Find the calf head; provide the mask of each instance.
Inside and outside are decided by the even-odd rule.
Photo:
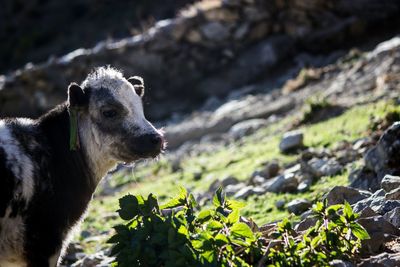
[[[152,158],[157,157],[164,148],[165,144],[163,135],[161,131],[156,129],[145,117],[143,111],[142,98],[144,94],[144,86],[143,79],[137,76],[126,79],[119,71],[109,67],[103,67],[97,69],[87,77],[80,86],[74,83],[69,86],[69,104],[70,116],[73,115],[71,110],[78,110],[80,123],[86,124],[85,130],[90,133],[83,133],[90,136],[92,146],[95,145],[100,153],[105,154],[113,160],[117,162],[130,162],[142,158]]]

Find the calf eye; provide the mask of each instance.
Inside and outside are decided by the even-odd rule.
[[[117,116],[117,111],[115,110],[104,110],[106,111],[102,111],[102,115],[107,118],[113,118]]]

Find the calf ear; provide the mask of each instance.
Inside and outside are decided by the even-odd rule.
[[[86,105],[87,105],[88,100],[86,95],[84,91],[79,85],[75,83],[71,83],[68,88],[68,103],[70,107],[82,107]]]
[[[144,83],[143,78],[142,78],[138,76],[134,76],[129,78],[128,79],[128,80],[133,86],[136,93],[141,97],[143,97],[145,89],[144,87]]]

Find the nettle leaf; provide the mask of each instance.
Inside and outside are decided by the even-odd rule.
[[[228,215],[227,220],[228,224],[233,224],[237,222],[238,222],[238,221],[240,217],[239,211],[240,210],[236,209],[234,210]]]
[[[352,217],[353,213],[353,211],[350,204],[346,201],[345,201],[343,209],[343,213],[346,218],[348,219]]]
[[[246,206],[246,203],[240,201],[234,200],[226,200],[225,203],[225,205],[228,209],[233,210],[237,209],[239,210]]]
[[[197,216],[197,221],[200,223],[204,222],[208,220],[212,217],[212,211],[210,210],[204,210],[200,212]]]
[[[210,221],[207,225],[207,229],[212,231],[217,230],[219,230],[223,228],[224,227],[223,224],[215,220]]]
[[[228,239],[224,234],[218,233],[215,237],[215,243],[216,241],[217,245],[222,246],[226,244],[229,244],[229,240]]]
[[[213,203],[215,207],[224,207],[225,203],[225,194],[222,189],[222,187],[219,187],[216,191],[214,196],[213,199]]]
[[[361,240],[370,239],[370,237],[367,231],[363,226],[358,223],[354,222],[353,221],[350,225],[350,228],[354,236]]]
[[[254,239],[254,235],[252,231],[248,225],[244,223],[240,222],[237,222],[230,227],[230,231],[232,235],[245,238]]]
[[[160,206],[161,209],[169,209],[178,207],[183,206],[186,204],[187,196],[187,191],[184,187],[180,187],[180,190],[179,195],[171,199],[166,203]]]
[[[137,216],[139,211],[138,204],[138,198],[132,195],[127,195],[119,199],[120,210],[119,208],[118,212],[120,217],[124,220],[130,220]]]

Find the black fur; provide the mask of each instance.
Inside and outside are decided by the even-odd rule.
[[[66,103],[59,106],[40,118],[34,126],[24,126],[12,121],[10,126],[13,135],[19,142],[36,165],[34,176],[35,187],[33,196],[28,205],[22,201],[15,201],[11,204],[12,210],[10,217],[18,215],[23,216],[25,223],[25,241],[24,248],[29,267],[44,267],[49,266],[48,259],[60,249],[66,233],[80,218],[85,211],[95,189],[94,179],[82,150],[70,151],[69,146],[69,115]],[[0,184],[0,217],[4,215],[6,207],[10,204],[16,180],[11,171],[4,165],[6,161],[4,152],[0,147],[0,171],[1,175]],[[36,142],[37,146],[28,146],[32,141]]]

